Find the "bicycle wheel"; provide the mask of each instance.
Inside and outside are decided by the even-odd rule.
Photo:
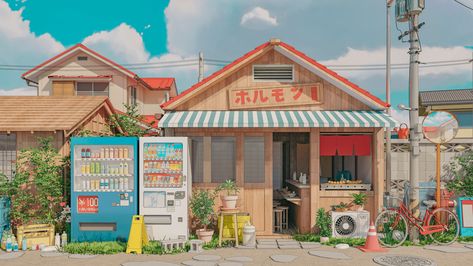
[[[375,225],[378,239],[382,245],[389,247],[397,247],[401,245],[406,239],[408,235],[408,224],[406,220],[402,215],[395,211],[391,210],[385,210],[378,215],[376,219]]]
[[[429,218],[427,224],[430,226],[441,225],[444,227],[443,231],[430,234],[431,239],[438,244],[443,245],[448,245],[452,243],[457,240],[459,233],[460,228],[458,218],[456,214],[449,210],[444,208],[439,208],[434,210]]]

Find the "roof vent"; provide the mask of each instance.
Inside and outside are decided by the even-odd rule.
[[[289,82],[293,81],[293,65],[253,65],[253,79],[256,81],[289,81]]]
[[[88,57],[86,56],[78,56],[77,59],[79,61],[87,61],[88,59]]]

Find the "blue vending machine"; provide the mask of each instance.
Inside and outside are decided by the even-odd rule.
[[[137,179],[138,173],[138,153],[137,148],[138,138],[132,137],[79,137],[71,139],[71,241],[75,242],[94,241],[113,241],[118,240],[127,241],[133,215],[137,215],[138,200],[137,195],[138,183]]]

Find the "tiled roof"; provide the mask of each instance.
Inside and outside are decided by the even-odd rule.
[[[173,78],[141,78],[145,83],[149,85],[149,87],[153,90],[170,90],[172,85],[175,81],[175,79]]]
[[[70,130],[83,121],[88,116],[105,104],[109,106],[112,113],[113,108],[107,97],[103,96],[71,96],[67,97],[47,96],[0,96],[0,131],[43,131]]]
[[[420,95],[420,104],[423,106],[437,105],[452,104],[473,104],[473,89],[460,89],[458,90],[447,90],[425,91],[421,91],[419,97]]]

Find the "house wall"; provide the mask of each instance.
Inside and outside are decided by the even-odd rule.
[[[245,88],[257,86],[268,86],[287,85],[301,83],[315,83],[319,82],[323,84],[322,93],[322,103],[313,105],[289,106],[283,106],[259,108],[254,109],[277,110],[370,110],[370,108],[358,100],[339,89],[283,55],[273,50],[269,51],[261,55],[254,61],[250,62],[227,77],[220,80],[206,88],[201,93],[194,96],[186,102],[179,105],[175,110],[229,110],[228,99],[228,90],[236,88]],[[289,64],[294,65],[294,82],[269,82],[253,81],[252,64]]]

